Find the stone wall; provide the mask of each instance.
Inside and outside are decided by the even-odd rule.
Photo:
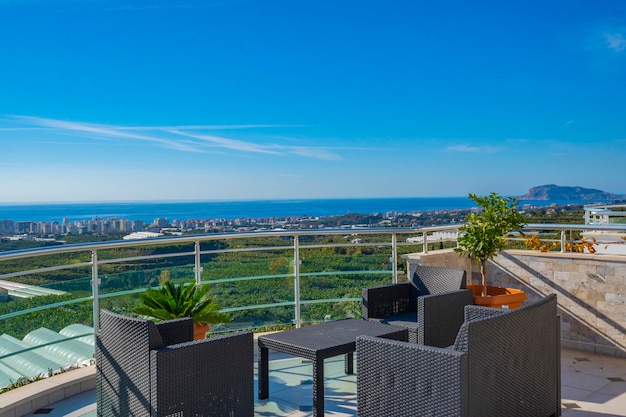
[[[562,321],[562,343],[563,347],[585,350],[626,358],[626,256],[596,255],[577,253],[542,253],[537,251],[519,250],[508,250],[501,253],[489,262],[487,270],[490,285],[504,286],[522,289],[529,295],[529,301],[551,293],[557,293]],[[443,250],[422,254],[412,254],[405,256],[408,263],[465,269],[472,278],[473,283],[480,283],[479,268],[451,250]]]

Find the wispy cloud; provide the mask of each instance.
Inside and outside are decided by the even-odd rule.
[[[444,149],[449,152],[472,153],[494,153],[499,151],[499,149],[491,146],[473,146],[464,144],[462,145],[455,145],[448,146]]]
[[[123,140],[150,143],[166,148],[178,151],[200,153],[214,151],[234,151],[244,153],[253,153],[273,155],[295,155],[308,158],[327,160],[338,160],[342,158],[330,148],[324,147],[296,146],[279,144],[261,144],[249,141],[228,138],[212,134],[205,134],[199,131],[206,130],[227,130],[290,127],[295,125],[264,125],[260,124],[240,125],[200,125],[178,126],[123,126],[95,124],[29,116],[13,116],[4,116],[5,120],[21,124],[16,127],[1,127],[0,131],[19,130],[37,130],[48,129],[56,133],[93,139],[108,140]]]
[[[285,127],[302,127],[306,125],[277,124],[248,124],[246,125],[191,125],[169,126],[119,126],[118,130],[192,130],[232,130],[249,129],[262,128]]]
[[[244,141],[229,139],[212,135],[203,135],[187,133],[177,129],[173,129],[168,131],[173,134],[195,139],[208,143],[217,147],[233,150],[248,152],[271,154],[280,154],[280,152],[274,151],[270,147]]]
[[[605,33],[604,38],[608,47],[616,52],[621,52],[626,50],[626,40],[621,33]]]
[[[338,160],[342,159],[339,155],[329,149],[331,148],[284,145],[277,144],[267,145],[260,145],[255,143],[238,140],[230,139],[212,135],[208,135],[194,134],[182,131],[178,129],[169,130],[170,133],[191,138],[200,140],[215,146],[227,149],[248,152],[278,155],[285,155],[290,154],[310,158],[326,160]]]
[[[91,137],[118,139],[124,139],[149,142],[155,143],[165,147],[180,151],[197,152],[200,150],[185,143],[173,140],[166,139],[151,135],[142,135],[126,132],[114,126],[83,123],[28,116],[13,116],[14,120],[19,120],[25,122],[29,122],[36,127],[46,127],[63,133],[72,134],[82,134]]]
[[[604,33],[606,45],[611,49],[617,52],[621,52],[626,50],[626,40],[622,34],[622,33]]]
[[[342,158],[337,154],[326,148],[318,148],[298,146],[293,146],[285,148],[295,155],[311,158],[326,160],[341,160]]]

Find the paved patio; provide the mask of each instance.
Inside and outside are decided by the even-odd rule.
[[[572,350],[562,350],[562,401],[564,417],[594,417],[626,416],[626,359],[621,359]],[[262,401],[257,400],[255,407],[255,416],[260,417],[286,416],[293,417],[312,417],[312,390],[311,375],[312,371],[310,362],[278,353],[271,353],[270,372],[270,398]],[[326,416],[356,416],[356,375],[344,375],[344,364],[342,356],[326,360],[325,370]],[[55,404],[45,407],[45,415],[52,417],[88,417],[95,416],[95,392],[92,390]],[[43,414],[41,412],[28,415],[35,417]]]

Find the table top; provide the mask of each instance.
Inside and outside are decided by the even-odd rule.
[[[384,337],[405,340],[406,336],[406,330],[402,328],[360,319],[346,319],[308,326],[265,335],[258,338],[259,347],[269,348],[311,359],[315,359],[319,356],[324,358],[332,356],[355,351],[356,337],[363,335],[367,336]]]

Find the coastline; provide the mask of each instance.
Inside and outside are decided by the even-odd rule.
[[[340,216],[350,214],[401,213],[422,213],[427,211],[448,210],[466,210],[475,207],[473,201],[466,197],[400,197],[402,198],[317,199],[226,201],[126,202],[79,203],[13,204],[0,204],[0,221],[27,222],[50,222],[77,221],[99,219],[120,219],[150,222],[158,218],[164,218],[169,220],[212,219],[234,219],[245,218],[249,219]],[[610,202],[610,200],[520,200],[520,207],[540,207],[570,205],[579,205]]]

